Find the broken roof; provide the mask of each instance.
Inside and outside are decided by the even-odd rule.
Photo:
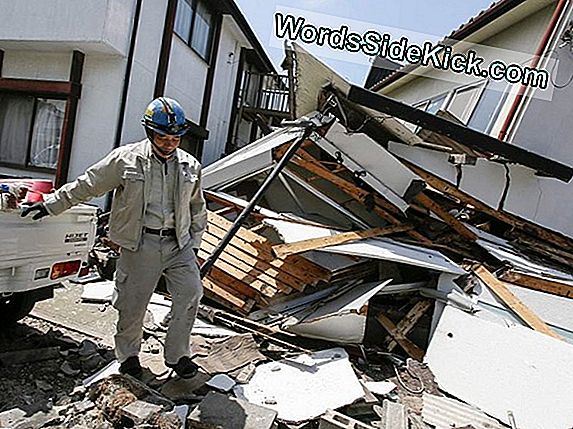
[[[531,1],[521,0],[499,0],[494,2],[487,8],[482,10],[476,15],[470,18],[456,29],[442,39],[439,43],[447,45],[453,45],[457,42],[471,37],[481,30],[493,23],[501,18],[507,18],[510,12],[515,11],[517,7],[523,5],[535,11],[553,2],[554,0]],[[370,89],[373,91],[378,91],[408,75],[419,66],[414,64],[409,64],[404,66],[392,73],[383,77],[383,79],[373,85]]]

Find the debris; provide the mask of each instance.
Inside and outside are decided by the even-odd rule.
[[[27,413],[23,410],[19,408],[14,408],[0,413],[0,428],[9,428],[14,427],[15,423],[19,421],[25,417]]]
[[[4,352],[0,353],[0,366],[9,367],[7,366],[20,365],[47,360],[58,359],[60,356],[60,347],[45,347],[47,348],[35,349],[31,349],[18,351]]]
[[[223,373],[227,373],[251,363],[255,363],[267,359],[258,351],[258,346],[251,334],[233,336],[226,339],[211,342],[211,345],[207,356],[194,358],[194,362],[210,374]]]
[[[412,229],[412,225],[400,225],[381,228],[377,228],[361,231],[341,233],[328,237],[313,238],[287,244],[273,246],[273,253],[279,257],[285,257],[294,254],[302,253],[311,250],[323,248],[372,237],[378,237],[406,231]]]
[[[331,293],[327,297],[313,303],[307,308],[301,307],[298,312],[290,314],[281,326],[285,330],[305,337],[323,339],[341,343],[359,344],[363,341],[366,330],[368,307],[368,301],[393,280],[389,279],[383,282],[368,283],[360,285],[349,285],[352,287],[345,287]]]
[[[205,384],[211,377],[203,372],[199,371],[193,378],[189,379],[175,378],[171,378],[161,387],[160,392],[163,395],[173,401],[193,401],[197,400],[198,396],[195,392],[204,386]]]
[[[277,411],[279,419],[291,422],[300,422],[315,418],[321,415],[328,409],[335,409],[353,402],[364,396],[364,391],[352,369],[346,352],[341,347],[317,352],[311,355],[303,355],[270,363],[259,365],[252,379],[247,384],[235,386],[234,392],[237,397],[258,405],[267,407]],[[311,361],[313,366],[308,366],[306,361]]]
[[[383,396],[391,392],[397,387],[394,383],[386,381],[367,381],[363,383],[367,389],[371,392],[375,394]]]
[[[274,424],[277,414],[277,412],[268,408],[256,405],[246,401],[219,393],[213,392],[209,392],[207,395],[189,415],[188,421],[204,423],[220,427],[224,429],[270,429],[275,427]]]
[[[435,375],[440,388],[459,399],[480,409],[503,422],[509,424],[507,411],[512,411],[520,428],[529,429],[562,429],[573,425],[573,410],[570,405],[570,399],[573,395],[573,376],[568,369],[573,358],[573,346],[521,326],[506,326],[484,320],[448,306],[444,310],[429,346],[425,360]]]
[[[208,385],[224,392],[227,392],[233,388],[237,383],[230,377],[224,374],[217,374],[205,383]]]
[[[115,283],[114,281],[106,281],[101,281],[83,284],[83,291],[81,295],[81,300],[87,302],[104,303],[111,302],[114,291]]]
[[[243,384],[247,383],[251,379],[255,372],[256,368],[255,364],[253,363],[249,363],[249,364],[242,368],[237,375],[236,378],[237,383]]]
[[[60,372],[61,372],[67,376],[75,376],[79,374],[81,370],[72,368],[72,367],[68,361],[64,361],[60,367]]]
[[[378,313],[377,318],[378,322],[383,326],[390,335],[408,354],[408,355],[417,360],[421,361],[424,355],[424,351],[421,349],[404,335],[403,333],[399,331],[394,323],[383,313]]]
[[[143,424],[148,421],[155,415],[160,413],[163,409],[163,407],[140,400],[136,400],[126,405],[121,408],[121,414],[126,417],[133,421],[137,425]]]
[[[495,294],[498,298],[502,300],[506,306],[510,308],[513,312],[529,326],[535,330],[543,333],[558,339],[563,339],[560,335],[556,334],[552,329],[525,305],[500,281],[482,265],[473,270],[474,272]]]
[[[328,409],[326,413],[321,416],[319,425],[319,429],[374,429],[373,427],[365,424],[359,421],[353,419],[338,412],[334,410]]]
[[[468,405],[454,399],[446,398],[424,393],[423,398],[424,403],[422,413],[423,420],[437,429],[449,429],[453,427],[463,427],[469,424],[476,429],[502,429],[503,426],[496,420],[489,417],[477,408]]]
[[[149,403],[149,405],[140,402],[132,408],[128,408],[127,412],[137,419],[145,419],[141,422],[155,425],[160,429],[180,428],[179,418],[175,415],[166,413],[174,408],[174,404],[141,382],[129,376],[117,375],[112,375],[90,386],[89,397],[112,424],[119,425],[126,413],[126,406],[139,400]]]
[[[408,429],[408,423],[405,409],[403,405],[393,402],[387,399],[383,400],[383,406],[381,407],[380,412],[381,423],[379,427],[383,429]]]
[[[53,390],[53,386],[49,383],[43,380],[35,380],[36,387],[41,390],[47,392]]]

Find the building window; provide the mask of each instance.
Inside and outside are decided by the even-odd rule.
[[[477,104],[471,115],[467,124],[471,128],[487,134],[491,132],[494,125],[497,120],[502,107],[507,99],[509,89],[505,87],[505,89],[495,82],[490,81],[481,95]]]
[[[36,167],[51,169],[57,169],[58,156],[64,116],[67,101],[61,100],[47,99],[39,97],[0,93],[0,162],[6,165],[23,168]]]
[[[175,27],[175,33],[180,37],[199,55],[206,61],[209,61],[214,27],[213,15],[209,10],[205,1],[199,0],[178,0]]]
[[[462,123],[467,124],[471,114],[475,107],[478,100],[484,89],[485,83],[482,82],[478,84],[461,88],[454,91],[446,109],[450,113],[460,120]]]

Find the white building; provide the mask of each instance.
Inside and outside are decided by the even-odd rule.
[[[572,34],[573,4],[564,0],[500,0],[450,34],[447,38],[457,52],[475,48],[486,61],[499,60],[533,66],[536,58],[540,58],[537,66],[550,72],[551,98],[541,96],[540,90],[518,84],[499,83],[466,75],[455,75],[451,72],[428,68],[424,70],[410,66],[401,70],[407,73],[370,70],[369,83],[378,74],[383,78],[370,89],[431,113],[448,112],[469,127],[565,165],[573,166],[573,147],[570,142],[573,131],[573,111],[571,102],[573,93],[573,55]],[[413,161],[421,167],[460,187],[464,191],[494,208],[506,211],[572,237],[573,233],[573,184],[536,174],[534,170],[513,163],[493,162],[478,158],[476,163],[459,163],[459,157],[455,162],[444,151],[394,144],[389,147],[394,153]],[[557,66],[551,62],[558,58]]]
[[[0,174],[28,177],[51,177],[59,184],[74,179],[116,146],[145,138],[140,122],[145,106],[156,96],[163,95],[177,99],[183,106],[193,126],[181,145],[207,164],[218,159],[229,149],[251,141],[259,135],[253,117],[247,117],[239,110],[240,90],[245,72],[274,73],[273,65],[233,0],[42,0],[0,0],[0,116]]]

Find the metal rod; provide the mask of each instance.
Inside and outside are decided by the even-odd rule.
[[[314,132],[316,126],[308,124],[302,136],[298,141],[291,145],[279,162],[272,171],[254,196],[236,219],[231,227],[227,232],[216,248],[206,261],[202,265],[200,269],[201,278],[205,277],[227,245],[262,198],[267,190],[286,165],[290,159],[295,153],[306,139]]]

